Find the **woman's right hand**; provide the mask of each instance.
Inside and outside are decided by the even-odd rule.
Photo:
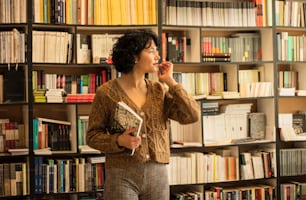
[[[132,135],[136,132],[136,128],[133,128],[125,130],[122,134],[118,136],[117,140],[117,144],[122,147],[124,147],[130,149],[134,149],[138,147],[141,143],[141,138],[140,136],[136,136]]]

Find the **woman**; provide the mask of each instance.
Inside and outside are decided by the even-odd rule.
[[[89,125],[87,135],[87,143],[88,145],[105,153],[106,157],[105,169],[106,171],[105,177],[104,196],[105,200],[136,200],[140,199],[151,200],[169,200],[169,190],[167,170],[167,163],[169,163],[170,149],[168,126],[168,119],[176,120],[183,124],[196,122],[199,118],[199,107],[195,100],[183,89],[182,85],[177,83],[172,76],[173,68],[173,64],[165,61],[159,63],[160,57],[158,51],[158,47],[159,43],[157,35],[153,32],[148,30],[134,30],[126,33],[118,39],[113,48],[112,59],[114,65],[117,71],[122,73],[118,79],[111,80],[99,87],[94,100],[89,118]],[[123,133],[114,131],[115,122],[114,117],[116,106],[119,101],[123,101],[142,117],[143,122],[139,136],[132,136],[136,129],[132,128],[124,131]],[[149,80],[145,78],[145,73],[158,73],[159,82]],[[135,148],[135,152],[132,157],[130,153],[130,150]]]

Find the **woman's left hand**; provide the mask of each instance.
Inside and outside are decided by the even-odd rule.
[[[163,62],[159,64],[159,69],[158,76],[160,81],[165,83],[169,86],[171,86],[177,84],[173,77],[173,64],[171,62],[167,61],[163,61]]]

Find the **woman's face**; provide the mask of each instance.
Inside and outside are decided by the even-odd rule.
[[[158,71],[158,63],[160,59],[159,53],[157,48],[156,45],[153,40],[147,45],[147,47],[146,48],[142,50],[138,58],[136,58],[135,67],[138,70],[142,70],[144,74],[145,73],[156,72]]]

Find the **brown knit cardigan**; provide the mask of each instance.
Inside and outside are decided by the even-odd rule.
[[[118,83],[117,79],[109,81],[98,88],[91,110],[89,117],[89,124],[86,139],[88,145],[105,153],[106,157],[106,167],[120,167],[129,166],[134,163],[145,162],[150,160],[161,163],[168,163],[170,155],[170,147],[168,125],[168,120],[172,119],[184,124],[196,122],[200,116],[200,111],[199,106],[195,100],[184,90],[181,83],[167,89],[160,83],[146,79],[148,91],[146,101],[142,108],[137,107],[129,97],[125,93]],[[114,121],[113,119],[116,106],[118,101],[123,101],[138,113],[143,118],[143,122],[140,134],[142,141],[141,145],[135,150],[135,154],[131,156],[128,150],[117,145],[117,138],[121,133],[111,133],[110,131]]]

